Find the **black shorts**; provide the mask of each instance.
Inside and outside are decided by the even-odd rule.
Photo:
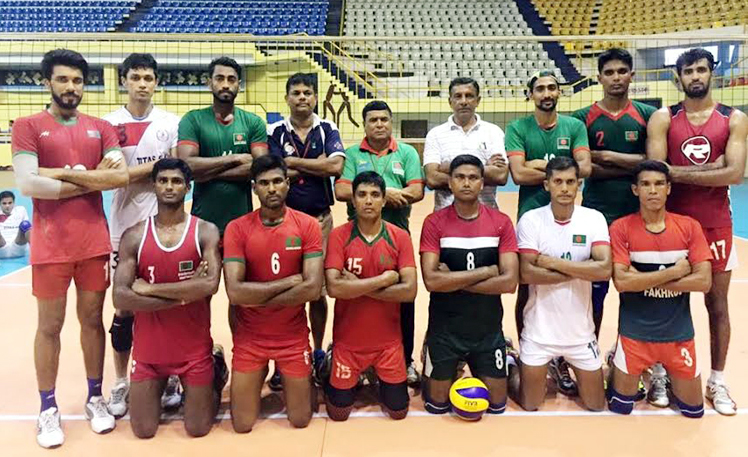
[[[450,380],[454,377],[459,361],[466,361],[474,377],[507,378],[506,353],[506,344],[503,332],[499,331],[485,334],[476,338],[468,338],[464,336],[442,331],[434,334],[428,333],[426,340],[426,360],[424,366],[424,375],[438,381]]]

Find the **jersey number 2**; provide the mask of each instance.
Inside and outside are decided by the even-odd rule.
[[[604,146],[604,131],[597,131],[596,133],[595,131],[597,142],[597,146],[600,147]]]

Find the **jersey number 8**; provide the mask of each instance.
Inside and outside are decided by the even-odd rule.
[[[472,251],[471,251],[467,253],[466,260],[466,268],[467,270],[471,270],[475,269],[475,257]]]

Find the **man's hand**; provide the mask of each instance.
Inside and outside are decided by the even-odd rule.
[[[120,163],[124,158],[121,153],[116,154],[114,153],[107,154],[97,166],[96,169],[99,170],[105,170],[117,168]]]
[[[592,162],[598,164],[607,164],[608,162],[607,157],[607,153],[606,151],[598,150],[591,150],[590,153]]]
[[[342,279],[347,280],[357,280],[358,278],[355,274],[345,269],[344,268],[341,272]]]
[[[387,281],[388,285],[393,285],[398,283],[400,278],[399,273],[393,270],[389,270],[383,273],[383,274]]]
[[[451,161],[444,161],[439,164],[438,171],[442,173],[449,174],[450,167]]]
[[[451,271],[446,263],[439,263],[438,267],[438,271],[445,272],[449,272]]]
[[[538,267],[550,270],[553,270],[554,263],[556,259],[553,257],[541,254],[536,258],[536,264]]]
[[[684,277],[690,274],[692,270],[691,265],[687,258],[678,260],[672,267],[678,273],[680,278]]]
[[[39,167],[38,171],[38,175],[42,177],[46,177],[48,178],[60,180],[61,172],[60,174],[59,170],[60,169]]]
[[[142,278],[137,278],[132,285],[132,289],[136,294],[141,295],[149,295],[150,283],[146,281]]]
[[[503,155],[501,154],[493,154],[489,159],[487,165],[496,167],[501,168],[508,166],[507,162]]]
[[[547,165],[547,161],[542,159],[536,159],[534,160],[526,161],[525,164],[526,167],[538,170],[544,172],[545,172],[545,170]]]
[[[408,205],[409,203],[403,194],[402,190],[394,188],[387,188],[385,193],[385,197],[386,205],[397,208],[403,207]]]
[[[195,271],[193,278],[194,277],[207,277],[208,273],[208,263],[206,260],[202,260]]]

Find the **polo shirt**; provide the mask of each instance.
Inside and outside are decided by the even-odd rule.
[[[346,155],[336,124],[320,118],[314,113],[313,126],[307,135],[306,140],[302,142],[292,125],[289,118],[269,125],[267,131],[269,153],[283,158],[293,156],[308,159],[316,159],[324,154],[329,158]],[[299,180],[292,183],[285,203],[291,208],[316,217],[329,211],[330,206],[334,204],[334,196],[330,178],[310,175],[302,173]]]
[[[450,162],[459,155],[468,154],[478,157],[485,166],[490,157],[496,154],[501,154],[506,160],[506,155],[504,143],[504,133],[501,128],[494,124],[481,120],[480,116],[476,114],[476,123],[466,132],[454,122],[454,116],[450,116],[446,122],[430,130],[427,135],[425,145],[423,158],[424,166],[430,164],[439,164],[443,162]],[[479,196],[479,201],[487,206],[498,208],[496,197],[496,186],[484,186]],[[452,204],[454,199],[450,190],[435,190],[435,212]]]
[[[380,152],[374,150],[365,138],[360,145],[352,146],[347,149],[344,170],[338,182],[351,184],[359,173],[367,171],[375,171],[383,177],[387,188],[403,189],[411,184],[424,182],[419,156],[416,150],[410,145],[396,142],[392,137],[386,150]],[[383,219],[407,231],[411,205],[398,208],[384,206],[382,214]],[[355,216],[355,209],[349,201],[348,206],[348,217],[352,220]]]

